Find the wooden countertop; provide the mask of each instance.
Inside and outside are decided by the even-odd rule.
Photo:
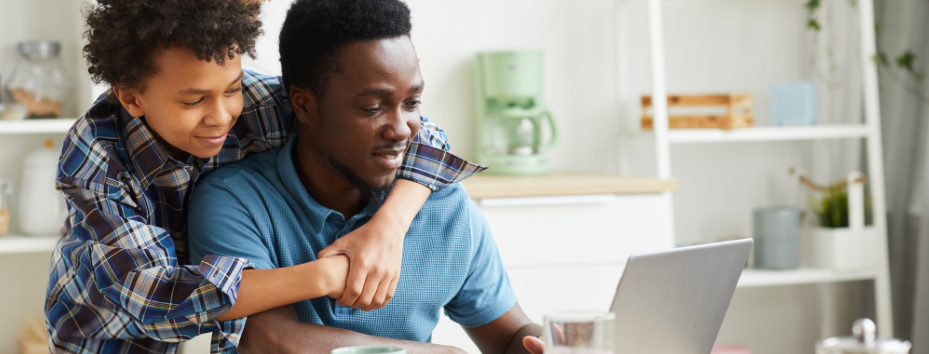
[[[632,194],[655,193],[677,190],[677,180],[663,180],[655,178],[631,177],[618,175],[587,172],[565,171],[555,171],[543,176],[500,176],[479,174],[462,182],[472,199],[516,197],[604,194]]]

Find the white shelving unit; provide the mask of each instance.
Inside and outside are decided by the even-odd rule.
[[[738,284],[739,288],[771,286],[788,285],[809,284],[864,280],[872,280],[877,278],[877,272],[872,270],[865,270],[841,272],[829,269],[818,269],[802,268],[797,270],[779,271],[771,270],[749,269],[744,270]]]
[[[893,338],[893,328],[889,272],[887,259],[886,214],[877,74],[876,62],[872,60],[876,53],[874,25],[873,0],[858,1],[861,48],[860,53],[864,95],[864,124],[793,127],[758,127],[728,130],[712,129],[680,130],[669,131],[664,48],[662,0],[648,0],[652,95],[653,101],[654,131],[635,133],[630,138],[638,139],[653,138],[656,154],[658,179],[670,179],[672,169],[671,144],[815,140],[834,139],[865,139],[875,227],[880,231],[879,244],[876,249],[878,264],[877,268],[852,272],[838,272],[826,269],[802,269],[787,271],[769,271],[746,269],[739,281],[739,287],[754,287],[821,283],[866,280],[874,280],[877,321],[881,337]],[[666,198],[673,198],[669,192]]]
[[[63,133],[65,133],[75,124],[76,118],[63,118],[61,119],[45,119],[23,120],[7,120],[9,121],[0,120],[0,135],[19,134]]]
[[[6,236],[0,237],[0,254],[36,253],[41,252],[52,252],[59,238],[55,236],[26,236],[8,235]]]
[[[668,131],[668,141],[672,144],[695,143],[734,142],[783,141],[814,140],[856,138],[864,138],[868,136],[868,127],[864,125],[824,125],[820,126],[758,127],[728,130],[718,129],[697,129],[675,130]],[[651,132],[642,132],[632,135],[633,138],[644,139],[654,138],[655,134]]]

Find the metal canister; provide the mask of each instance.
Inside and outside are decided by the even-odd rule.
[[[893,339],[881,339],[876,337],[876,324],[871,320],[867,318],[856,320],[853,326],[853,337],[834,337],[823,340],[817,343],[816,354],[908,354],[912,346],[910,342]]]

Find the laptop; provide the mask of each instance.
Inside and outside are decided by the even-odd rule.
[[[616,316],[616,354],[710,354],[752,246],[751,238],[634,255],[630,257],[618,286],[611,309]]]

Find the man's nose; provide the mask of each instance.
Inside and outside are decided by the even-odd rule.
[[[406,110],[401,106],[396,109],[392,110],[388,118],[389,121],[388,126],[384,133],[384,138],[390,140],[401,141],[405,141],[418,131],[420,118],[418,112],[410,112]]]

